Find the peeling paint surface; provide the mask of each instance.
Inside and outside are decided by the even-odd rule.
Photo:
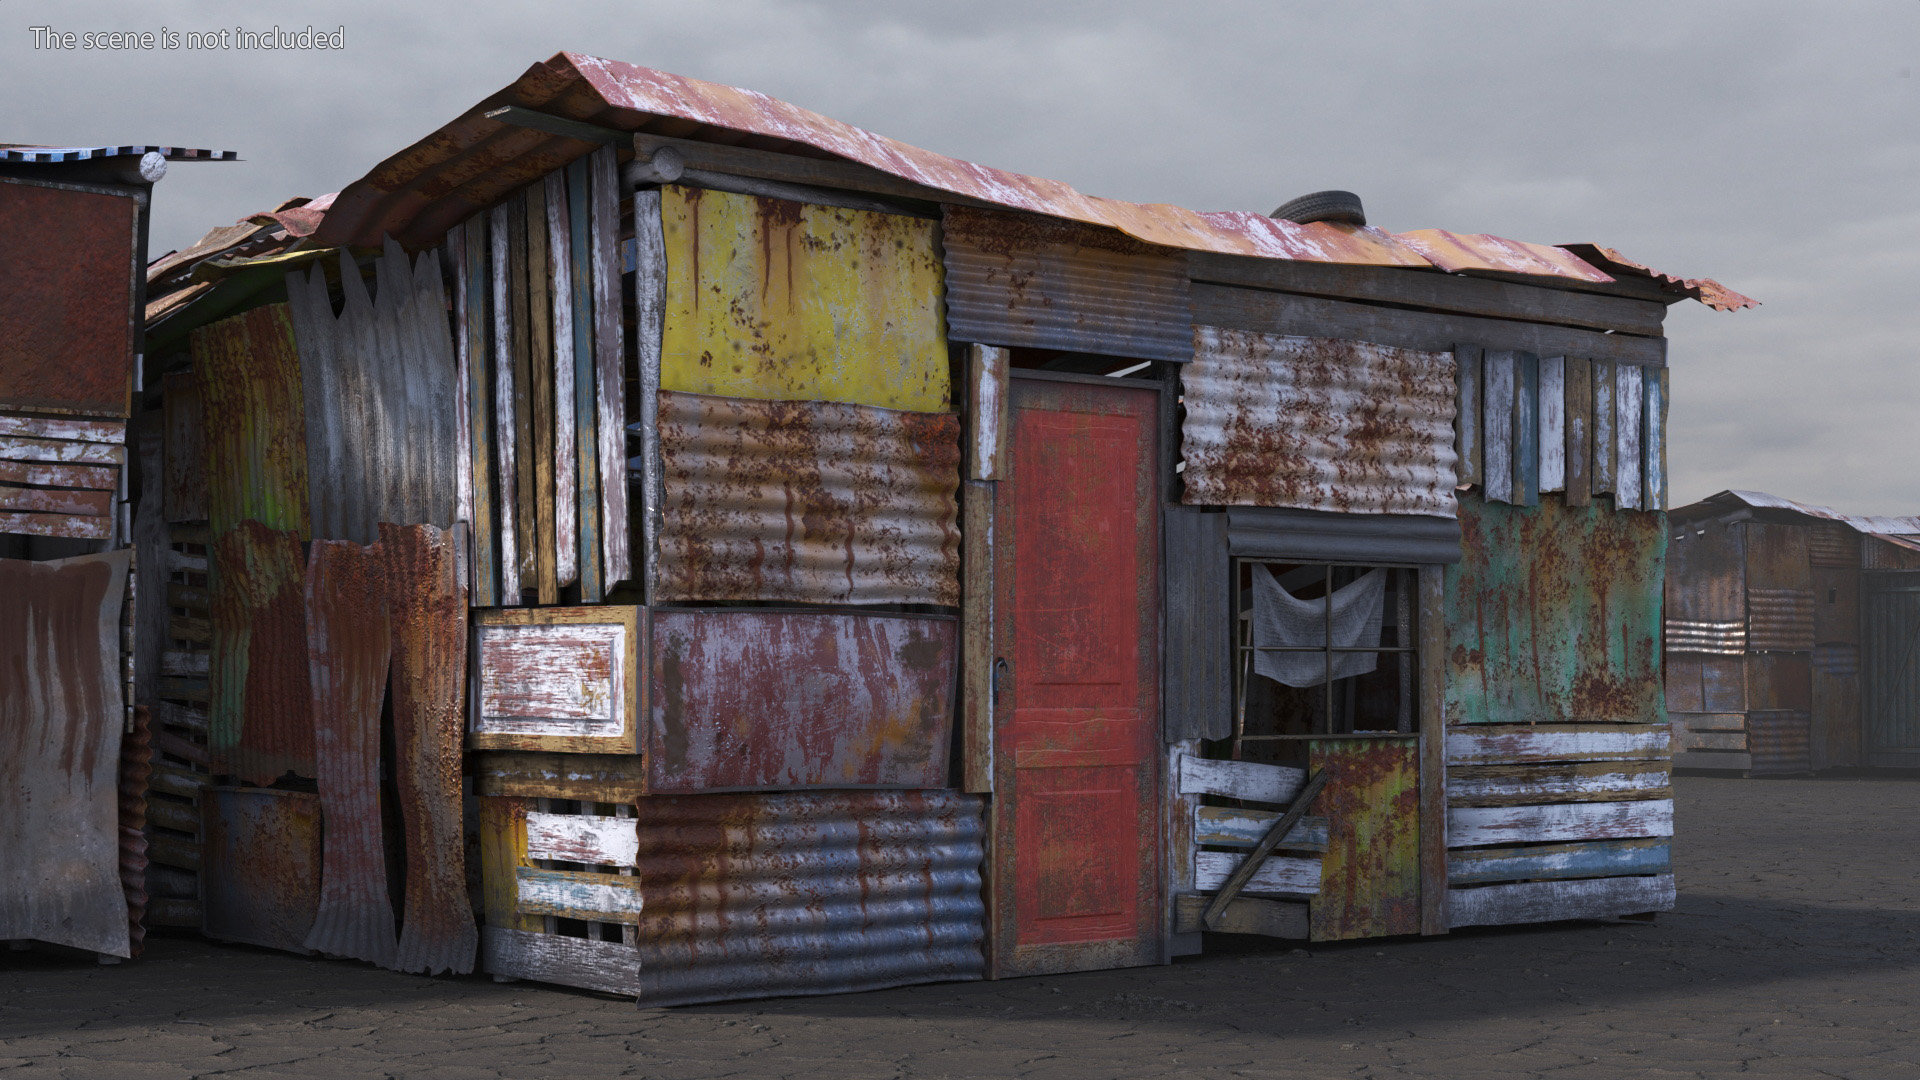
[[[256,308],[191,332],[194,372],[202,395],[209,527],[216,538],[248,518],[274,529],[292,531],[300,541],[309,538],[308,465],[301,367],[286,303]]]

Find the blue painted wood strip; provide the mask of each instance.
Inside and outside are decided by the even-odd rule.
[[[1667,508],[1668,485],[1665,436],[1666,432],[1668,372],[1665,368],[1644,370],[1645,405],[1642,416],[1645,487],[1641,505],[1648,510],[1663,510]]]
[[[1195,809],[1195,844],[1240,848],[1251,848],[1263,838],[1280,814],[1268,811],[1212,806],[1202,806]],[[1279,845],[1283,849],[1325,852],[1327,846],[1328,824],[1324,817],[1306,817],[1297,823]]]
[[[1449,851],[1448,883],[1454,885],[1526,880],[1557,880],[1671,873],[1670,842],[1664,838],[1645,839]]]
[[[1489,501],[1512,502],[1514,463],[1514,436],[1515,354],[1509,351],[1487,350],[1484,359],[1484,378],[1482,387],[1483,449],[1483,481],[1485,496]]]
[[[461,272],[465,303],[468,368],[467,404],[469,412],[473,513],[472,525],[474,606],[490,607],[498,604],[497,518],[494,507],[494,486],[492,482],[493,448],[490,402],[492,396],[491,343],[489,252],[485,215],[476,215],[465,224],[464,260]]]
[[[516,868],[517,886],[517,911],[522,914],[540,914],[591,921],[636,924],[642,908],[640,878],[595,873],[548,870],[522,866]]]
[[[1529,353],[1519,353],[1516,358],[1513,457],[1514,488],[1512,502],[1518,505],[1533,506],[1539,504],[1540,456],[1539,406],[1540,381],[1538,357]]]
[[[567,167],[572,299],[573,304],[574,412],[578,467],[577,502],[580,590],[583,603],[598,603],[604,598],[603,569],[600,553],[600,500],[597,425],[597,401],[598,381],[594,355],[593,270],[591,246],[588,160],[582,157]]]

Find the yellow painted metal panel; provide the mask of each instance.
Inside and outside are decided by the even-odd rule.
[[[690,188],[666,187],[661,202],[668,270],[661,366],[662,389],[736,398],[831,401],[919,412],[947,412],[950,399],[949,362],[942,321],[942,269],[931,220]]]

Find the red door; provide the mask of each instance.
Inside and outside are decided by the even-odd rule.
[[[1009,475],[999,486],[994,516],[996,637],[994,927],[995,973],[1009,976],[1151,964],[1163,962],[1157,779],[1158,718],[1158,564],[1155,459],[1157,392],[1148,389],[1015,379],[1011,399]]]

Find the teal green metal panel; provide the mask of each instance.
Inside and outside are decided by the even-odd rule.
[[[1617,512],[1601,504],[1570,508],[1555,494],[1530,507],[1488,503],[1475,493],[1459,496],[1464,559],[1445,569],[1447,654],[1446,715],[1447,723],[1608,721],[1665,722],[1659,654],[1666,523],[1665,513]]]

